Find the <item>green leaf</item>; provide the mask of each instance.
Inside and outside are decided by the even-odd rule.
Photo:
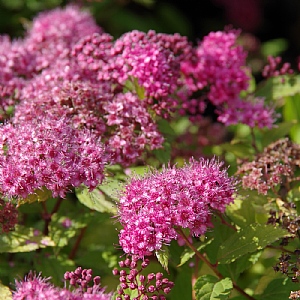
[[[293,126],[290,130],[290,135],[293,141],[300,143],[300,94],[296,94],[296,95],[288,97],[285,97],[285,103],[283,109],[283,116],[285,121],[290,121],[295,122]]]
[[[149,166],[137,166],[135,167],[131,167],[126,169],[126,173],[128,176],[132,176],[133,174],[133,176],[137,175],[139,176],[143,176],[148,173],[150,172],[150,170]]]
[[[261,49],[262,54],[266,57],[269,55],[273,56],[275,57],[279,55],[283,52],[288,48],[288,43],[286,39],[279,38],[277,39],[268,40],[262,44]]]
[[[18,205],[21,205],[27,203],[32,203],[37,201],[40,202],[45,201],[51,198],[52,198],[52,192],[46,188],[44,187],[43,187],[40,189],[35,190],[33,194],[28,195],[26,198],[18,200]]]
[[[251,224],[255,223],[255,212],[252,199],[247,198],[247,199],[240,200],[242,199],[235,199],[233,203],[229,205],[226,209],[226,213],[230,219],[234,221],[235,224],[241,227],[243,227],[247,224]]]
[[[204,275],[200,277],[199,277],[196,282],[194,288],[194,289],[196,293],[196,299],[199,300],[223,300],[228,299],[229,296],[233,288],[233,286],[232,281],[228,278],[223,279],[219,281],[217,280],[219,279],[214,276],[210,275]]]
[[[74,271],[75,269],[75,265],[73,261],[69,259],[66,255],[62,255],[56,256],[52,255],[47,257],[41,256],[36,256],[33,261],[34,265],[34,269],[38,272],[42,272],[42,276],[45,277],[51,277],[51,282],[55,285],[60,286],[62,282],[64,277],[64,273],[67,271]]]
[[[176,136],[176,134],[174,130],[170,125],[170,124],[167,120],[163,119],[159,119],[157,123],[159,130],[163,135]]]
[[[12,298],[12,294],[10,290],[7,286],[3,285],[0,281],[0,300],[11,300]]]
[[[50,237],[45,236],[39,231],[32,228],[28,228],[20,225],[16,225],[15,231],[0,235],[0,253],[7,252],[11,253],[22,252],[28,252],[36,250],[40,248],[44,248],[48,246],[55,246],[55,244]]]
[[[268,100],[266,101],[281,99],[285,97],[292,96],[293,96],[300,93],[300,75],[281,75],[283,76],[279,76],[270,78],[262,83],[258,88],[256,94],[256,96],[260,96],[264,97]]]
[[[255,299],[262,300],[278,300],[289,299],[290,293],[292,291],[298,290],[299,286],[295,285],[289,278],[278,278],[271,281],[266,288],[263,293],[259,295],[255,295]]]
[[[285,100],[283,108],[283,116],[286,121],[300,121],[300,94],[297,94],[293,96],[285,97]]]
[[[238,258],[248,253],[255,252],[262,249],[266,246],[272,243],[280,238],[288,235],[288,232],[285,230],[271,225],[251,224],[244,228],[234,234],[220,246],[218,253],[218,261],[225,264],[230,263],[234,261]]]
[[[262,251],[257,251],[259,252],[251,253],[247,254],[237,259],[233,262],[229,264],[219,264],[218,269],[224,277],[230,277],[233,281],[237,281],[243,272],[249,268],[257,262],[262,253]]]
[[[220,219],[215,217],[216,218],[212,218],[213,227],[214,228],[205,234],[208,239],[212,239],[212,241],[205,249],[205,251],[209,259],[212,264],[217,263],[218,250],[219,250],[220,245],[230,238],[231,236],[235,234],[235,230],[232,228],[223,224]]]
[[[78,229],[85,227],[88,224],[84,220],[85,215],[81,215],[74,217],[68,216],[64,216],[56,213],[52,217],[51,222],[49,226],[49,234],[50,238],[55,242],[56,247],[63,247],[67,245],[70,238],[74,237],[78,231]]]
[[[122,182],[121,182],[116,178],[107,178],[99,187],[98,185],[98,189],[102,191],[105,195],[109,197],[109,199],[114,201],[114,202],[118,201],[118,194],[119,190],[121,190],[123,186]]]
[[[295,125],[295,121],[293,122],[287,122],[281,123],[277,125],[274,128],[266,130],[263,133],[261,141],[262,141],[262,146],[265,147],[281,138],[282,138],[289,134],[291,130]]]
[[[170,295],[170,299],[175,300],[192,299],[192,272],[192,268],[187,268],[183,269],[179,269],[179,273],[175,281],[175,285],[172,289]]]
[[[152,151],[153,153],[156,157],[161,163],[165,164],[169,162],[171,157],[171,145],[167,142],[165,142],[162,149],[155,149]]]
[[[194,258],[195,253],[192,249],[188,248],[186,248],[183,252],[180,258],[180,265],[179,263],[178,267],[181,266],[191,259],[193,256]],[[203,249],[213,241],[213,239],[206,239],[204,243],[201,243],[200,247],[195,245],[195,246],[199,252],[200,251]]]
[[[99,212],[105,212],[115,214],[116,212],[116,206],[114,202],[109,199],[99,188],[95,188],[93,191],[89,192],[88,188],[84,187],[80,187],[80,188],[75,189],[75,192],[77,197],[80,202],[89,208],[93,210],[95,210]]]
[[[168,272],[168,264],[170,253],[169,255],[169,250],[167,246],[163,246],[160,250],[155,252],[157,258],[162,267]]]
[[[219,145],[218,145],[223,151],[227,151],[233,153],[235,156],[240,157],[248,157],[254,154],[254,150],[252,146],[250,144],[246,143],[242,143],[238,142],[239,143],[226,143]]]

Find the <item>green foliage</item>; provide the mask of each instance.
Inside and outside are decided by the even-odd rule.
[[[49,246],[55,246],[54,241],[48,236],[43,235],[40,231],[38,231],[33,228],[27,228],[21,225],[17,225],[14,231],[4,234],[0,235],[0,253],[7,252],[12,253],[23,252],[27,252],[32,251]]]
[[[268,245],[281,238],[288,235],[287,231],[283,229],[269,225],[251,224],[244,228],[234,234],[228,239],[223,243],[220,246],[218,253],[218,262],[226,264],[233,262],[238,258],[246,254],[254,252],[263,249]]]
[[[194,286],[194,287],[196,294],[196,299],[199,300],[223,300],[228,299],[233,287],[232,282],[230,278],[226,278],[219,281],[215,276],[209,275],[204,275],[200,277],[199,277],[196,282]]]
[[[272,280],[268,285],[264,291],[264,293],[260,295],[255,295],[255,298],[259,300],[277,300],[288,299],[289,295],[292,290],[296,290],[298,288],[296,284],[287,279],[279,278]]]
[[[115,213],[116,211],[115,203],[112,200],[112,199],[99,188],[94,189],[93,191],[89,192],[88,188],[84,187],[76,189],[76,195],[78,199],[82,204],[91,209],[96,211],[101,212]],[[106,192],[111,194],[113,191],[113,187],[106,185],[104,189]]]
[[[7,286],[5,286],[0,283],[0,300],[11,300],[12,298],[12,294],[10,290]]]
[[[169,248],[167,246],[163,246],[160,250],[155,252],[155,254],[159,262],[164,269],[168,272],[169,253]]]

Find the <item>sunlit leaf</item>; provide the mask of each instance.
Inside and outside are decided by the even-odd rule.
[[[261,96],[266,98],[267,100],[271,100],[280,99],[284,97],[291,96],[295,95],[300,93],[300,75],[281,75],[283,76],[279,76],[270,78],[261,84],[258,88],[256,94],[257,96]]]
[[[27,203],[32,203],[36,201],[40,202],[45,201],[51,198],[52,198],[52,192],[46,188],[44,186],[43,188],[35,190],[35,192],[34,193],[29,195],[25,198],[21,199],[18,200],[18,205],[21,205]]]
[[[39,231],[32,228],[28,228],[20,225],[16,225],[15,231],[10,232],[6,234],[0,234],[0,252],[8,252],[12,253],[21,252],[28,252],[36,250],[40,248],[44,248],[48,246],[55,246],[55,244],[50,237],[44,235]]]
[[[160,250],[155,252],[155,254],[159,262],[164,269],[168,272],[169,253],[169,250],[167,246],[163,246]]]
[[[94,189],[93,191],[89,192],[88,188],[84,187],[82,187],[75,190],[76,195],[79,201],[86,206],[91,209],[94,210],[101,212],[106,212],[114,214],[116,211],[116,207],[115,202],[111,200],[107,195],[98,188]]]
[[[12,298],[12,294],[9,288],[9,287],[6,286],[1,283],[0,284],[0,300],[11,300]]]
[[[300,289],[289,278],[278,278],[271,281],[266,288],[263,293],[259,295],[255,295],[255,299],[262,300],[278,300],[289,299],[290,293],[291,291]]]
[[[248,253],[255,252],[262,249],[266,246],[272,243],[280,238],[288,235],[288,232],[286,230],[270,225],[252,224],[243,228],[238,232],[234,234],[227,240],[221,244],[218,253],[218,261],[221,263],[230,263],[234,261],[238,258]]]
[[[228,278],[223,279],[219,281],[215,276],[209,275],[204,275],[200,277],[199,277],[196,282],[194,288],[194,289],[196,293],[196,299],[199,300],[223,300],[228,299],[229,296],[233,288],[233,286],[232,281]]]
[[[267,57],[269,55],[273,56],[275,57],[279,55],[283,52],[288,48],[288,43],[286,39],[278,38],[279,39],[275,39],[269,40],[265,42],[261,45],[261,51],[263,55]]]

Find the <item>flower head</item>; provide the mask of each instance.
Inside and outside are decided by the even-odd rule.
[[[226,126],[239,123],[247,125],[253,128],[256,126],[260,128],[266,127],[270,129],[273,127],[277,117],[278,116],[275,112],[274,108],[265,104],[263,98],[253,98],[248,97],[247,99],[237,99],[228,104],[228,106],[224,106],[218,110],[219,115],[218,120],[226,125]]]
[[[169,244],[172,239],[177,239],[176,227],[188,228],[193,235],[198,236],[204,233],[211,224],[210,221],[211,210],[214,209],[224,212],[226,206],[233,201],[233,194],[235,191],[236,181],[232,178],[228,177],[227,171],[220,168],[223,164],[213,159],[196,161],[191,158],[189,166],[187,163],[183,168],[168,167],[163,169],[161,173],[156,171],[141,178],[133,178],[126,186],[120,198],[119,211],[119,219],[124,228],[120,231],[119,240],[120,244],[126,253],[134,254],[140,256],[149,255],[151,252],[159,250],[163,244]]]
[[[78,6],[70,5],[63,8],[57,8],[51,11],[43,12],[38,15],[33,21],[32,27],[28,31],[24,41],[28,49],[36,54],[36,69],[40,70],[48,67],[58,59],[61,59],[68,56],[71,51],[71,47],[83,37],[90,34],[103,32],[102,31],[88,12],[81,11]]]
[[[181,63],[181,68],[185,76],[187,85],[192,91],[201,90],[205,88],[209,89],[207,96],[210,101],[215,105],[230,101],[238,96],[240,92],[248,87],[249,78],[244,67],[246,62],[246,54],[241,46],[236,44],[239,31],[232,30],[227,32],[223,31],[212,32],[205,36],[203,40],[196,49],[194,58]]]
[[[45,114],[39,118],[29,121],[25,121],[15,126],[9,123],[0,127],[1,138],[0,143],[0,192],[7,197],[26,197],[37,189],[46,188],[51,191],[54,197],[64,197],[71,187],[76,187],[83,183],[91,189],[95,188],[104,178],[104,166],[107,161],[107,157],[104,152],[104,149],[98,138],[86,130],[78,130],[73,128],[68,119],[64,118],[58,119]]]
[[[212,32],[207,35],[194,51],[193,57],[181,62],[181,70],[184,76],[188,91],[192,96],[196,92],[202,96],[190,99],[183,99],[182,112],[187,111],[193,116],[192,119],[197,119],[203,112],[203,101],[208,101],[215,106],[229,105],[239,97],[240,92],[247,89],[249,82],[248,69],[246,66],[246,53],[241,46],[237,45],[237,39],[240,31],[232,30],[228,31],[222,31]]]
[[[45,278],[41,277],[41,274],[36,275],[34,272],[30,272],[23,281],[16,281],[15,283],[16,289],[13,293],[13,300],[38,300],[42,299],[57,300],[82,300],[86,299],[95,300],[112,300],[112,293],[104,293],[104,289],[99,287],[99,281],[97,287],[90,291],[83,291],[81,287],[73,290],[69,290],[65,288],[60,288],[55,286],[49,282],[50,278]]]

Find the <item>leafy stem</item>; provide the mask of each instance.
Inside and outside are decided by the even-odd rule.
[[[224,278],[222,274],[217,270],[218,263],[214,264],[211,263],[206,257],[206,256],[199,252],[193,245],[189,240],[187,236],[186,236],[181,228],[176,228],[177,233],[181,235],[184,240],[189,248],[194,251],[196,256],[201,260],[208,266],[210,267],[210,268],[220,280]],[[253,297],[248,294],[242,289],[234,282],[233,283],[233,287],[241,294],[245,297],[250,300],[255,300]]]

